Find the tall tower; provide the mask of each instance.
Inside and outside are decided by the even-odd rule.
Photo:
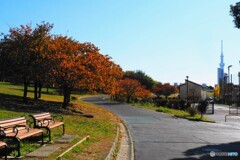
[[[223,48],[223,41],[221,41],[221,52],[220,61],[219,66],[220,64],[220,68],[218,68],[218,85],[220,86],[224,79],[224,68],[225,64],[224,63]]]

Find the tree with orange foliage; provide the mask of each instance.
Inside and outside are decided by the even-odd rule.
[[[132,100],[134,100],[139,99],[144,100],[150,97],[151,96],[151,92],[147,90],[142,86],[141,85],[139,81],[127,78],[120,81],[119,80],[118,89],[118,96],[122,98],[126,99],[127,103],[128,103]]]
[[[77,86],[78,83],[85,71],[81,57],[83,56],[79,49],[79,43],[70,38],[61,36],[55,36],[50,45],[49,46],[51,49],[52,54],[50,54],[52,61],[53,59],[52,68],[52,78],[56,84],[58,84],[63,90],[64,99],[63,102],[63,106],[65,109],[68,105],[70,101],[70,97],[72,89]]]
[[[158,82],[160,83],[157,83],[153,85],[153,89],[152,89],[154,94],[159,98],[163,93],[163,90],[162,83]]]
[[[173,86],[168,83],[164,83],[166,84],[161,85],[163,84],[157,84],[153,86],[153,90],[155,94],[159,97],[160,95],[164,95],[167,99],[168,97],[168,96],[174,93],[177,93],[178,91],[178,89],[177,88]]]
[[[99,49],[90,43],[80,43],[69,38],[60,36],[54,37],[51,47],[53,52],[52,59],[54,59],[53,66],[53,78],[56,84],[58,84],[63,90],[64,98],[63,107],[67,107],[69,105],[71,92],[73,88],[77,88],[86,89],[92,92],[100,90],[107,92],[111,92],[117,80],[121,78],[122,74],[122,71],[120,67],[111,61],[110,62],[110,57],[103,55],[99,53]]]
[[[32,57],[30,53],[30,46],[32,38],[31,33],[32,35],[32,29],[30,25],[22,25],[18,28],[10,28],[9,33],[10,34],[4,34],[4,38],[2,40],[1,38],[0,49],[1,53],[0,51],[1,72],[10,79],[14,81],[17,81],[22,80],[22,81],[24,85],[24,92],[23,97],[24,101],[27,101],[27,91],[28,85],[30,81],[30,76],[32,60]]]
[[[53,25],[43,22],[34,29],[29,25],[23,25],[19,28],[11,28],[8,34],[4,35],[4,37],[0,42],[0,73],[5,75],[5,78],[13,78],[16,82],[23,77],[24,89],[24,101],[27,97],[27,88],[30,82],[34,82],[35,99],[41,96],[41,88],[46,81],[56,84],[63,89],[64,96],[63,107],[67,107],[70,101],[70,97],[72,89],[79,88],[94,92],[95,91],[102,91],[106,93],[113,94],[116,92],[117,83],[122,77],[122,71],[121,67],[113,62],[109,56],[100,54],[99,49],[94,44],[88,43],[80,43],[73,39],[65,36],[51,36],[50,31],[53,27]]]
[[[3,34],[4,36],[0,43],[0,48],[1,54],[0,52],[1,69],[2,73],[5,73],[5,78],[9,78],[12,81],[19,81],[19,79],[22,79],[24,86],[24,99],[26,102],[27,93],[27,89],[30,81],[34,81],[35,86],[35,90],[34,94],[36,99],[38,98],[37,91],[37,82],[41,87],[43,82],[47,79],[46,75],[49,70],[49,64],[47,58],[47,45],[50,39],[50,30],[52,29],[53,25],[44,22],[41,24],[37,24],[37,26],[34,30],[30,25],[22,25],[18,28],[10,28],[9,34]],[[39,89],[39,97],[41,92],[41,89]]]
[[[30,52],[32,55],[32,63],[31,78],[34,83],[34,99],[41,98],[41,93],[42,87],[45,82],[50,83],[49,77],[49,73],[51,70],[51,60],[48,55],[49,53],[48,46],[51,41],[51,36],[50,32],[53,27],[53,24],[51,24],[43,22],[42,24],[37,24],[37,26],[32,32],[32,38]]]
[[[86,71],[83,78],[80,82],[80,87],[86,89],[90,91],[94,91],[99,90],[105,93],[112,94],[113,91],[114,93],[114,88],[119,80],[122,78],[122,70],[120,66],[115,64],[108,55],[105,56],[99,53],[98,49],[93,49],[89,50],[88,48],[95,48],[93,47],[89,47],[89,45],[93,45],[94,44],[84,43],[83,46],[84,53],[85,53],[83,57],[84,65]]]
[[[148,101],[151,97],[152,94],[149,90],[145,89],[145,87],[144,86],[140,86],[135,94],[136,98],[140,101]]]

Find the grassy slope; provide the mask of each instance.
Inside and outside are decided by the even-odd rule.
[[[6,83],[0,82],[0,119],[19,116],[24,116],[28,118],[28,115],[31,113],[49,111],[53,114],[62,114],[64,117],[64,122],[66,125],[66,134],[75,134],[79,137],[69,144],[61,144],[61,148],[49,157],[44,159],[54,159],[60,154],[79,140],[87,135],[90,135],[90,139],[74,148],[71,152],[65,155],[64,158],[71,159],[104,159],[108,152],[116,135],[116,126],[117,118],[112,114],[103,109],[91,104],[86,103],[79,100],[72,102],[75,105],[69,110],[65,110],[61,109],[61,104],[63,97],[58,95],[54,94],[54,90],[50,89],[50,93],[46,94],[46,89],[42,89],[45,94],[43,94],[41,100],[34,101],[32,92],[33,88],[29,88],[30,91],[28,95],[29,99],[29,104],[25,105],[22,101],[23,87],[18,85],[11,85],[10,83]],[[39,147],[39,145],[35,143],[24,142],[21,149],[23,156]],[[61,126],[53,130],[53,140],[61,136]],[[94,118],[86,118],[82,115],[89,114],[94,116]],[[80,95],[73,95],[76,97],[80,97]],[[12,152],[11,154],[16,154],[16,152]]]

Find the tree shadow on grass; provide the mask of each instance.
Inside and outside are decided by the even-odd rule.
[[[222,144],[211,144],[199,147],[193,148],[188,150],[183,153],[186,157],[184,158],[175,158],[170,160],[195,160],[199,159],[204,160],[239,160],[240,158],[240,141],[236,141],[238,142],[234,142]],[[227,153],[231,152],[235,152],[239,155],[235,156],[228,156],[218,155],[226,152]],[[211,157],[210,154],[211,151],[213,151],[211,155],[215,153],[215,156]]]
[[[57,114],[70,114],[68,115],[76,114],[83,117],[88,118],[94,118],[94,116],[92,115],[86,114],[80,111],[76,112],[74,108],[76,107],[72,106],[71,106],[66,109],[62,108],[62,103],[60,102],[46,101],[38,99],[39,100],[28,98],[27,102],[24,102],[22,96],[17,96],[5,94],[0,93],[0,109],[3,109],[11,111],[27,112],[34,113],[47,112],[51,112]]]
[[[59,92],[55,91],[54,92],[50,91],[49,92],[45,91],[40,92],[43,94],[50,95],[59,95]],[[24,92],[24,89],[16,88],[10,88],[8,89],[19,91]],[[29,90],[28,88],[28,93],[34,93],[34,90]]]
[[[0,108],[12,111],[16,111],[33,112],[48,112],[61,113],[65,110],[62,109],[62,103],[60,102],[45,101],[41,100],[28,99],[27,102],[24,102],[22,96],[17,96],[4,94],[0,93]]]

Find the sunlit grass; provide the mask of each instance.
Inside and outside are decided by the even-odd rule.
[[[66,134],[77,135],[78,137],[72,142],[68,144],[64,144],[61,148],[47,158],[44,159],[54,159],[69,147],[76,143],[84,137],[88,135],[90,136],[89,140],[80,145],[75,149],[64,156],[66,158],[86,159],[86,157],[91,156],[95,157],[96,159],[100,159],[105,158],[115,138],[116,134],[116,117],[112,114],[108,112],[104,109],[100,108],[95,105],[84,102],[78,99],[83,96],[81,95],[75,94],[71,96],[77,97],[77,100],[73,101],[75,108],[80,110],[84,114],[89,114],[93,116],[93,118],[86,118],[78,114],[63,114],[64,119],[63,121],[66,126]],[[21,98],[23,95],[23,86],[19,85],[13,85],[9,83],[0,82],[0,94],[9,95],[9,99],[13,96]],[[30,120],[31,120],[28,115],[31,114],[31,111],[25,111],[20,108],[15,108],[21,111],[16,111],[12,109],[8,110],[7,102],[4,101],[5,108],[0,109],[0,119],[10,118],[14,117],[23,116]],[[63,97],[58,94],[55,89],[49,89],[48,95],[46,92],[46,87],[43,90],[42,98],[36,103],[52,104],[48,102],[57,102],[60,107]],[[23,157],[28,153],[40,147],[40,145],[36,143],[29,141],[24,141],[21,145],[21,150]],[[58,127],[52,130],[53,141],[57,138],[61,137],[62,127]],[[29,87],[29,91],[28,96],[31,100],[33,97],[33,87]],[[16,151],[14,151],[10,154],[16,155]],[[39,112],[42,112],[41,108],[39,108]],[[58,113],[50,113],[54,115]],[[31,107],[32,103],[28,105]],[[13,103],[19,103],[17,101]],[[35,101],[32,102],[35,103]]]

